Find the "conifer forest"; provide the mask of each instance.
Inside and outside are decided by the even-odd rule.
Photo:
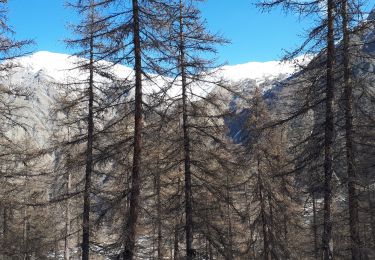
[[[70,54],[34,51],[37,42],[18,33],[9,22],[11,0],[0,0],[0,260],[255,260],[331,260],[335,259],[368,260],[375,259],[375,11],[368,7],[375,4],[365,0],[248,0],[248,10],[257,9],[263,17],[275,10],[309,21],[300,44],[280,54],[280,61],[228,65],[220,62],[217,47],[232,44],[223,34],[209,29],[200,9],[202,0],[70,0],[61,4],[61,9],[69,9],[78,19],[66,20],[70,32],[63,41]],[[225,0],[228,5],[237,5],[237,0]],[[263,25],[239,24],[237,30],[242,27]]]

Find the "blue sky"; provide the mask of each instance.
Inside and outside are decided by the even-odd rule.
[[[296,46],[301,42],[301,38],[307,25],[307,21],[299,21],[297,16],[283,14],[280,10],[276,10],[266,13],[262,13],[254,7],[255,0],[209,0],[200,4],[200,8],[211,32],[219,32],[232,42],[225,46],[218,46],[218,57],[220,62],[227,62],[230,64],[238,64],[253,61],[266,61],[278,59],[283,56],[283,49],[289,50]],[[70,53],[65,47],[63,39],[69,35],[69,30],[65,27],[69,23],[73,23],[78,19],[71,10],[64,8],[65,0],[8,0],[9,6],[9,21],[12,27],[16,32],[18,38],[29,39],[35,39],[36,45],[32,47],[34,51],[43,50],[64,53]]]

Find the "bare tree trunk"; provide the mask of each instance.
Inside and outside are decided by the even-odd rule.
[[[57,259],[59,258],[59,254],[58,250],[59,252],[58,243],[59,241],[58,240],[56,227],[55,229],[54,244],[54,259],[58,260]]]
[[[24,251],[24,260],[30,260],[29,247],[29,230],[30,230],[28,218],[29,218],[27,210],[27,206],[25,206],[24,213],[24,222],[23,233]]]
[[[170,240],[169,243],[169,259],[172,259],[170,260],[174,259],[174,254],[173,248],[174,244],[173,246],[174,243],[173,240]]]
[[[26,195],[23,201],[25,205],[24,207],[23,218],[23,246],[24,254],[23,259],[26,260],[30,260],[29,251],[29,216],[28,209],[27,205],[28,201],[30,195],[28,191],[28,176],[26,173],[25,180],[25,184],[24,188],[26,189]]]
[[[328,260],[333,259],[332,223],[331,207],[332,203],[332,186],[333,164],[333,150],[334,128],[333,109],[334,87],[334,51],[334,0],[327,0],[327,20],[328,24],[327,41],[327,57],[326,70],[327,76],[326,80],[325,121],[325,132],[324,147],[325,151],[324,166],[324,227],[322,239],[323,255],[323,260]]]
[[[313,225],[314,243],[314,255],[316,260],[319,259],[319,255],[318,238],[318,233],[317,216],[317,212],[316,203],[315,192],[314,190],[312,194],[313,210]]]
[[[65,232],[64,251],[64,260],[70,260],[70,241],[71,227],[70,202],[70,198],[69,196],[66,202],[66,217],[65,222],[66,220],[65,227]],[[68,168],[67,176],[66,185],[66,191],[68,195],[68,197],[71,191],[71,172]],[[72,154],[68,153],[67,158],[67,162],[70,163],[71,159],[71,155]],[[68,134],[68,139],[70,139],[70,130],[69,126],[67,130]],[[69,113],[68,112],[67,117],[69,117]]]
[[[270,192],[267,192],[267,197],[269,208],[269,219],[268,232],[268,236],[269,250],[271,254],[270,253],[271,260],[273,255],[274,249],[273,250],[274,243],[273,245],[274,241],[273,240],[274,236],[273,232],[274,222],[273,210],[271,200],[271,196]]]
[[[68,198],[66,204],[66,215],[65,232],[64,251],[64,260],[70,260],[70,240],[71,226],[70,203],[70,198]],[[71,175],[69,171],[67,181],[67,193],[70,194],[71,188]]]
[[[367,199],[369,212],[370,218],[371,234],[371,238],[373,246],[374,248],[375,246],[375,210],[375,206],[372,200],[373,199],[372,196],[373,193],[369,185],[370,182],[368,180],[367,190]],[[366,241],[366,239],[363,240]],[[366,232],[365,233],[366,235]]]
[[[176,260],[180,259],[179,237],[181,226],[183,222],[182,216],[180,211],[178,211],[179,217],[178,215],[178,219],[176,218],[174,233],[174,254],[173,259]],[[179,205],[183,204],[182,203],[181,198],[182,200],[182,193],[180,197],[180,187],[182,187],[181,184],[181,180],[182,179],[178,178],[177,189],[178,187],[177,194],[179,197]],[[182,173],[182,169],[180,167],[179,172],[180,175]]]
[[[173,258],[174,260],[178,260],[179,258],[179,225],[180,224],[176,223],[174,233],[174,254]]]
[[[347,165],[348,187],[349,213],[350,236],[351,250],[353,260],[361,259],[361,243],[359,234],[358,203],[358,199],[356,187],[356,181],[357,183],[353,141],[353,111],[352,85],[350,82],[350,61],[349,44],[350,42],[348,24],[348,6],[347,0],[342,0],[341,4],[341,8],[343,39],[343,47],[342,51],[343,55],[344,85],[345,118],[345,133],[346,149]]]
[[[7,249],[7,244],[8,228],[8,224],[7,220],[8,216],[7,211],[7,206],[4,205],[3,212],[3,226],[2,243],[2,259],[6,259],[7,252],[6,247]]]
[[[251,205],[251,201],[248,197],[247,183],[244,184],[245,196],[245,201],[247,216],[247,223],[250,228],[249,232],[249,244],[252,244],[251,249],[251,253],[249,253],[249,256],[252,252],[252,256],[254,260],[256,258],[255,247],[255,243],[253,243],[254,231],[254,229],[251,224],[251,215],[250,211]]]
[[[209,260],[213,260],[213,254],[212,245],[210,241],[209,242],[208,246],[209,248],[208,247],[209,253]]]
[[[288,230],[289,218],[291,217],[287,214],[289,214],[286,208],[285,207],[283,214],[283,221],[284,237],[285,251],[285,255],[286,259],[290,259],[289,241]],[[287,188],[287,185],[285,180],[284,177],[282,180],[284,189],[286,192]],[[283,198],[285,202],[286,200],[287,202],[288,198],[283,192]]]
[[[142,128],[142,71],[141,50],[140,33],[138,0],[132,0],[133,20],[133,38],[135,62],[135,104],[134,127],[134,142],[133,161],[131,181],[130,204],[128,219],[127,218],[125,233],[125,241],[123,258],[126,260],[132,260],[134,257],[135,245],[136,229],[138,218],[139,205],[140,187],[140,174],[141,158]]]
[[[227,254],[227,260],[232,260],[233,258],[233,241],[232,222],[230,209],[230,205],[231,199],[229,187],[229,178],[227,174],[226,183],[226,188],[227,204],[227,214],[228,222],[227,220],[228,230],[228,244],[229,246]]]
[[[157,258],[158,260],[162,260],[163,259],[162,250],[162,228],[161,209],[162,205],[161,204],[161,196],[160,191],[161,193],[160,178],[160,173],[158,169],[156,179],[156,183],[157,203],[157,248]]]
[[[155,258],[155,249],[157,241],[156,233],[157,231],[156,232],[157,227],[157,223],[153,223],[152,226],[152,248],[150,254],[151,252],[151,259],[154,260]]]
[[[90,198],[91,190],[91,178],[93,167],[93,135],[94,129],[93,112],[94,92],[93,94],[94,82],[94,37],[93,32],[94,14],[92,9],[91,11],[90,18],[91,22],[90,35],[90,39],[89,78],[88,93],[89,97],[88,112],[88,124],[87,137],[86,164],[85,175],[84,200],[83,220],[82,237],[82,260],[89,260],[90,242],[90,212],[91,204]],[[94,9],[92,2],[90,8]]]
[[[263,236],[263,251],[264,256],[263,258],[264,260],[268,260],[269,258],[269,243],[268,239],[267,222],[265,208],[265,203],[263,191],[263,186],[261,178],[260,167],[260,159],[258,154],[257,159],[257,171],[258,179],[259,195],[261,211],[262,228]]]
[[[183,5],[182,0],[180,0],[180,18],[179,16],[180,28],[179,38],[180,44],[179,48],[180,54],[180,59],[179,64],[181,73],[182,89],[183,117],[183,121],[182,125],[183,129],[184,153],[184,159],[185,181],[185,215],[186,221],[185,225],[186,237],[186,250],[187,260],[192,260],[194,256],[193,241],[193,227],[192,204],[192,197],[191,174],[190,144],[189,127],[188,123],[187,106],[187,81],[186,76],[185,53],[184,27],[183,14]]]

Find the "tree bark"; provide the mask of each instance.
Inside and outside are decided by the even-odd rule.
[[[88,116],[87,118],[88,122],[87,139],[85,175],[84,200],[84,207],[82,223],[83,223],[82,236],[82,260],[89,260],[90,242],[90,213],[91,203],[90,199],[91,191],[91,178],[93,167],[93,135],[94,129],[93,112],[94,92],[93,94],[94,82],[94,41],[93,28],[94,18],[93,10],[93,5],[91,2],[90,25],[90,35],[89,66],[89,74],[88,95],[89,99],[88,108]]]
[[[370,183],[368,180],[367,184],[368,183],[366,188],[368,208],[370,220],[370,233],[371,231],[370,236],[372,241],[372,246],[375,247],[375,210],[374,212],[375,206],[373,202],[373,192],[371,189],[369,183]],[[363,241],[365,241],[367,240],[365,237]],[[363,233],[366,235],[366,232]],[[369,180],[369,178],[366,179]],[[371,243],[371,242],[369,243],[370,245]],[[366,231],[366,228],[365,230]]]
[[[70,260],[70,242],[71,224],[70,205],[70,200],[68,197],[66,204],[66,216],[65,231],[64,250],[64,260]],[[71,190],[71,175],[69,171],[67,181],[67,193],[69,194]]]
[[[175,225],[174,232],[174,248],[173,253],[174,251],[173,258],[174,260],[178,260],[179,258],[179,224],[178,221]]]
[[[325,127],[324,150],[325,151],[324,158],[324,227],[322,239],[323,255],[323,260],[328,260],[333,259],[332,223],[331,207],[332,201],[332,186],[333,164],[333,148],[334,130],[333,109],[334,87],[334,68],[333,70],[335,56],[334,55],[334,0],[327,0],[327,20],[328,24],[327,37],[326,77],[326,87],[325,94],[326,92],[325,105]]]
[[[27,210],[27,206],[25,206],[24,213],[24,219],[23,233],[24,251],[24,260],[30,260],[29,247],[29,232],[30,228],[29,223],[29,218]]]
[[[162,250],[162,228],[161,209],[162,205],[161,204],[161,197],[160,174],[159,170],[157,170],[156,183],[157,203],[157,209],[156,207],[157,215],[157,258],[158,260],[162,260],[163,259]]]
[[[260,159],[258,154],[257,163],[257,169],[258,181],[259,193],[260,207],[261,213],[260,211],[262,223],[263,241],[263,258],[264,260],[268,260],[269,258],[269,243],[268,239],[267,222],[265,208],[265,200],[263,192],[263,186],[261,178],[260,165]]]
[[[124,252],[123,257],[126,260],[131,260],[134,258],[136,230],[139,208],[140,184],[141,149],[142,139],[142,72],[141,47],[140,35],[139,14],[139,9],[138,0],[132,0],[133,22],[133,40],[135,64],[135,103],[134,126],[134,140],[133,161],[131,183],[130,201],[128,218],[126,223]]]
[[[351,252],[353,260],[361,259],[361,243],[359,234],[358,203],[358,199],[356,185],[357,180],[355,163],[353,139],[353,108],[352,85],[350,82],[350,58],[349,47],[350,39],[348,25],[348,6],[347,0],[342,0],[341,5],[342,26],[343,36],[343,42],[342,40],[343,47],[342,51],[343,55],[344,89],[345,119],[345,133],[347,165],[348,187],[349,213],[350,236]]]
[[[314,256],[316,260],[319,259],[319,255],[318,240],[318,234],[317,217],[316,200],[315,195],[315,191],[312,192],[313,211],[313,225],[314,243]]]
[[[3,228],[2,245],[2,259],[6,259],[7,253],[7,246],[8,228],[8,215],[7,206],[4,205],[3,212]]]
[[[180,0],[180,12],[179,23],[180,21],[179,44],[180,58],[179,63],[181,75],[182,90],[183,120],[182,124],[183,132],[184,154],[185,187],[185,215],[186,221],[185,225],[186,239],[186,250],[187,260],[192,260],[194,256],[193,241],[193,228],[192,205],[192,195],[191,172],[190,143],[189,128],[188,122],[187,93],[187,80],[186,75],[184,33],[183,8],[183,4],[182,0]]]
[[[232,260],[234,259],[233,254],[233,234],[232,227],[231,218],[229,215],[228,222],[228,237],[229,241],[228,242],[229,246],[227,256],[227,260]]]
[[[226,182],[226,196],[228,201],[227,204],[227,221],[228,231],[227,229],[228,237],[228,250],[226,258],[226,260],[232,260],[233,258],[233,239],[232,222],[230,209],[230,205],[231,199],[229,187],[229,178],[227,175]]]

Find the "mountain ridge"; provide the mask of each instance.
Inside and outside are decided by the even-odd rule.
[[[17,102],[26,108],[22,111],[25,115],[23,123],[29,127],[29,132],[39,145],[43,147],[48,145],[48,141],[52,127],[50,111],[60,90],[59,84],[68,82],[70,80],[80,80],[85,79],[86,75],[77,69],[75,69],[80,58],[68,54],[56,53],[45,51],[40,51],[26,56],[20,57],[15,60],[16,66],[10,76],[2,79],[3,83],[23,88],[32,94],[26,99],[18,99]],[[272,61],[268,62],[252,62],[230,66],[227,65],[217,70],[217,76],[222,77],[226,80],[240,86],[240,91],[245,91],[249,94],[254,87],[259,87],[265,92],[271,89],[277,81],[285,79],[296,72],[297,68],[293,61],[287,62]],[[123,78],[132,77],[133,73],[132,69],[126,66],[120,65],[114,65],[114,74]],[[203,88],[197,86],[191,92],[197,92],[199,96],[205,95],[214,89],[210,86]],[[146,83],[145,92],[157,91],[154,86],[149,87]],[[171,96],[176,96],[180,95],[178,87],[171,91]]]

